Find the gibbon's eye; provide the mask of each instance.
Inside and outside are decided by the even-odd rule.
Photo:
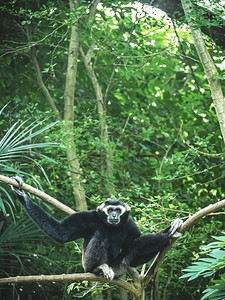
[[[119,215],[121,213],[121,209],[119,208],[117,208],[116,211]]]
[[[113,209],[111,208],[110,207],[107,211],[108,213],[112,213]]]

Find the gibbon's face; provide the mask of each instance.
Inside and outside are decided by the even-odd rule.
[[[99,206],[97,208],[97,212],[100,218],[106,225],[111,226],[115,226],[117,227],[124,222],[128,218],[130,210],[129,206],[123,202],[115,199],[111,199],[106,201]]]

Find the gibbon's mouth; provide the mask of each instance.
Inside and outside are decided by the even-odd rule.
[[[109,219],[109,223],[113,225],[115,225],[119,224],[120,220],[119,222],[119,219]]]

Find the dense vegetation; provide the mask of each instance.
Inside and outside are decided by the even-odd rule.
[[[17,1],[11,0],[1,6],[1,58],[0,83],[1,87],[0,126],[0,169],[2,175],[12,176],[18,173],[27,183],[40,188],[74,209],[86,208],[93,209],[105,199],[113,195],[126,201],[132,206],[132,216],[144,232],[157,231],[167,226],[174,217],[186,218],[201,208],[225,198],[225,175],[224,144],[208,83],[186,25],[173,21],[161,12],[125,1],[119,2],[104,1],[95,8],[85,1],[79,3],[60,1]],[[27,217],[7,185],[0,183],[0,253],[1,277],[38,274],[54,274],[82,272],[80,243],[68,243],[62,246],[45,237]],[[200,299],[210,280],[210,276],[189,281],[180,278],[183,270],[199,257],[200,245],[213,241],[212,236],[222,236],[225,224],[223,212],[205,217],[176,243],[165,260],[155,280],[146,292],[146,299],[182,299]],[[2,286],[0,290],[1,299],[69,299],[83,297],[87,300],[93,290],[86,294],[90,287],[86,282],[73,284],[74,288],[68,296],[66,284],[42,284],[36,283],[8,285]],[[218,69],[218,76],[224,83],[224,52],[206,36],[205,41]],[[57,218],[64,218],[63,214],[37,199],[37,202]],[[219,2],[213,1],[215,13],[221,14]],[[104,295],[110,299],[108,286],[101,287]],[[112,299],[119,299],[119,292],[112,290]],[[217,269],[215,274],[218,280],[221,269]],[[74,77],[68,77],[72,68]],[[69,46],[74,46],[73,50],[69,52]]]

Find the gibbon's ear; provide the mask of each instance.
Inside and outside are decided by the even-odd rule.
[[[131,208],[128,204],[124,203],[125,206],[127,211],[130,212],[131,210]]]
[[[102,211],[105,206],[105,202],[104,201],[101,205],[97,206],[96,212],[97,210],[97,212]]]

